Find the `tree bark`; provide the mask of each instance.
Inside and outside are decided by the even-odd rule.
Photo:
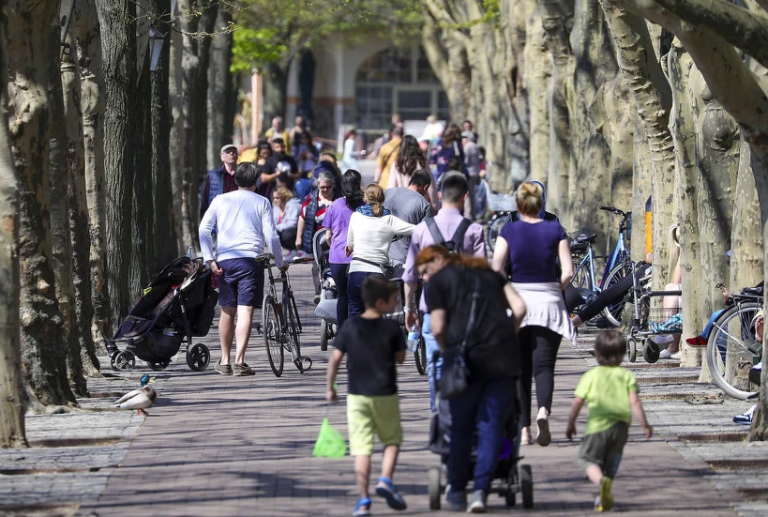
[[[72,389],[77,396],[83,397],[88,395],[82,364],[80,342],[78,338],[75,311],[75,297],[73,281],[73,252],[69,220],[70,211],[67,192],[73,177],[70,167],[77,167],[74,148],[70,156],[66,127],[66,123],[59,122],[51,125],[49,171],[50,193],[50,214],[52,265],[55,282],[55,290],[59,308],[63,321],[63,333],[62,338],[66,353],[67,376]],[[50,41],[47,63],[49,70],[49,99],[52,121],[66,121],[65,116],[61,72],[59,63],[61,30],[58,23],[53,23],[48,29]]]
[[[553,63],[551,54],[546,46],[544,29],[541,20],[541,16],[537,8],[529,18],[526,31],[525,56],[526,67],[523,77],[528,95],[530,115],[530,178],[544,183],[547,187],[547,205],[554,210],[558,210],[558,203],[553,203],[553,198],[559,200],[559,192],[552,193],[559,186],[557,181],[549,182],[550,131],[548,97],[544,94],[552,76]]]
[[[151,121],[152,163],[151,167],[152,177],[151,185],[154,218],[153,237],[155,263],[154,270],[178,256],[179,252],[174,218],[174,199],[172,185],[170,149],[171,111],[169,92],[170,50],[171,41],[170,4],[170,0],[155,0],[154,10],[158,30],[165,35],[162,52],[157,69],[151,76]]]
[[[29,446],[26,439],[24,414],[25,408],[22,384],[19,311],[19,258],[16,247],[19,235],[19,223],[17,187],[17,180],[11,153],[11,140],[8,123],[8,83],[0,80],[0,222],[0,304],[0,385],[0,448]],[[4,24],[0,23],[0,70],[7,70],[6,65]],[[0,12],[4,12],[5,0],[0,0]]]
[[[232,87],[233,79],[230,71],[231,55],[233,39],[231,32],[222,32],[220,28],[227,27],[232,20],[231,12],[222,6],[218,10],[218,15],[214,26],[218,32],[213,36],[210,51],[211,58],[208,73],[207,117],[207,169],[212,169],[220,167],[220,150],[221,146],[232,141],[232,134],[234,114],[234,99],[232,95]]]
[[[169,32],[169,45],[170,49],[169,60],[169,100],[171,113],[170,144],[170,166],[171,184],[173,196],[172,210],[177,250],[185,248],[190,242],[185,236],[185,228],[187,228],[184,217],[186,206],[184,200],[186,199],[182,153],[185,145],[183,140],[184,128],[184,119],[182,107],[183,89],[183,77],[184,73],[182,68],[183,38],[178,29],[179,21],[174,21]]]
[[[651,195],[652,166],[649,146],[642,123],[636,118],[634,122],[635,126],[633,147],[632,200],[632,230],[630,248],[631,257],[633,261],[646,260],[646,244],[647,232],[652,230],[646,226],[646,201]]]
[[[99,364],[91,331],[93,320],[92,288],[89,259],[90,247],[86,190],[83,123],[82,119],[80,77],[77,62],[77,48],[74,37],[75,24],[70,22],[66,43],[69,50],[64,53],[61,66],[61,77],[63,93],[65,125],[67,140],[67,161],[69,172],[69,179],[67,183],[67,199],[69,210],[69,222],[72,253],[73,274],[72,279],[74,289],[76,333],[79,343],[83,370],[86,376],[98,375]]]
[[[206,176],[207,171],[208,127],[210,123],[207,114],[207,107],[209,83],[208,77],[211,60],[211,47],[219,9],[218,0],[206,0],[201,2],[201,13],[198,23],[198,32],[202,34],[197,46],[198,54],[198,71],[196,76],[195,95],[196,123],[193,128],[194,132],[195,150],[197,154],[197,166],[195,170],[197,193],[201,182]],[[197,234],[197,225],[195,225],[195,234]],[[219,82],[225,78],[218,77]]]
[[[128,22],[135,17],[135,3],[117,0],[101,0],[96,3],[102,39],[102,53],[106,98],[104,124],[104,140],[106,211],[106,259],[111,319],[116,325],[127,313],[131,304],[130,284],[132,245],[131,217],[133,200],[134,164],[134,155],[136,144],[133,133],[137,114],[132,109],[132,93],[136,86],[135,43],[135,26]]]
[[[106,269],[106,218],[104,154],[104,126],[105,88],[102,70],[101,47],[101,38],[97,13],[94,0],[77,0],[75,6],[75,30],[76,34],[78,63],[80,74],[80,104],[83,134],[85,188],[90,245],[89,260],[92,311],[91,335],[95,347],[98,353],[106,353],[106,341],[110,333],[110,306],[109,302]]]
[[[59,340],[62,333],[62,318],[57,305],[53,274],[51,267],[49,196],[49,179],[48,175],[51,127],[55,124],[50,110],[51,102],[48,90],[50,80],[48,67],[50,30],[57,16],[57,2],[52,0],[30,3],[24,0],[11,0],[6,6],[7,26],[9,89],[9,116],[12,141],[12,155],[19,179],[19,202],[20,228],[19,232],[21,349],[27,393],[33,406],[75,404],[75,398],[67,382],[66,369],[66,351]]]
[[[742,138],[740,142],[740,159],[738,176],[734,198],[740,201],[733,204],[733,214],[731,234],[730,278],[728,285],[732,293],[738,292],[741,288],[757,285],[763,278],[763,245],[760,220],[760,210],[754,176],[752,172],[750,163],[751,157],[750,147]]]

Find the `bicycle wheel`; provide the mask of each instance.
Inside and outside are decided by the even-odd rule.
[[[614,304],[610,305],[603,310],[603,314],[607,321],[614,327],[619,327],[621,324],[621,319],[622,313],[626,304],[626,299],[624,298]],[[603,289],[606,290],[610,288],[627,276],[627,272],[622,264],[620,264],[611,271],[606,279]]]
[[[486,233],[486,240],[490,250],[492,251],[495,247],[496,239],[500,233],[501,229],[509,220],[510,216],[509,214],[498,216],[494,216],[488,225],[488,230]]]
[[[288,329],[287,327],[288,334],[287,338],[294,365],[296,366],[300,373],[304,373],[304,367],[300,351],[300,332],[297,324],[298,320],[298,315],[295,309],[295,305],[289,301],[287,308],[286,306]]]
[[[743,400],[758,390],[758,385],[751,383],[748,377],[749,371],[762,354],[762,345],[755,338],[754,332],[750,328],[751,320],[763,306],[757,302],[746,302],[729,308],[714,323],[707,342],[707,363],[714,381],[725,393],[732,397]]]
[[[426,345],[423,336],[420,335],[416,349],[414,353],[414,358],[418,373],[421,375],[426,375],[427,370]]]
[[[266,295],[263,302],[262,309],[262,323],[266,350],[271,368],[276,377],[280,377],[283,371],[284,361],[284,354],[282,344],[282,332],[280,326],[280,320],[276,304],[272,296]]]

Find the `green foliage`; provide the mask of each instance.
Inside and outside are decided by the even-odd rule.
[[[396,43],[409,44],[420,39],[423,22],[419,1],[411,0],[239,0],[232,3],[235,23],[232,72],[249,72],[255,68],[261,68],[271,63],[287,64],[303,48],[310,48],[318,42],[343,41],[353,41],[361,37],[375,35],[385,37]]]
[[[500,8],[500,0],[482,0],[483,7],[485,11],[482,17],[468,22],[454,25],[453,28],[460,29],[467,29],[482,23],[491,23],[496,29],[500,28],[501,17]]]

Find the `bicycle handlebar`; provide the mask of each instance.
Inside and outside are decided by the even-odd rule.
[[[625,216],[629,214],[631,212],[625,212],[615,207],[609,206],[599,206],[600,210],[607,211],[617,215]]]

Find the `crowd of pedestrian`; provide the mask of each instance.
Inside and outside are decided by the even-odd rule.
[[[264,264],[256,258],[268,248],[278,267],[285,268],[293,257],[319,252],[327,254],[328,272],[315,261],[312,273],[317,305],[323,282],[332,282],[337,296],[335,349],[328,364],[327,400],[336,401],[335,377],[344,355],[348,356],[347,414],[349,438],[360,496],[352,515],[370,515],[369,477],[375,435],[385,447],[382,468],[375,490],[393,509],[404,510],[408,506],[392,480],[403,437],[400,421],[395,364],[403,362],[406,347],[403,328],[422,337],[426,346],[430,411],[451,413],[450,450],[446,462],[450,487],[445,497],[451,509],[485,513],[488,493],[505,440],[548,447],[553,437],[549,421],[555,389],[555,365],[561,340],[573,337],[573,325],[562,295],[574,273],[568,238],[558,219],[546,211],[543,184],[524,182],[515,193],[517,211],[500,232],[490,263],[475,194],[483,174],[483,156],[472,122],[444,125],[430,119],[420,139],[406,134],[398,116],[377,150],[375,182],[364,186],[357,165],[364,154],[352,129],[345,137],[340,171],[333,153],[319,152],[305,118],[299,116],[288,132],[278,116],[252,154],[238,164],[238,148],[229,144],[221,148],[222,167],[209,172],[201,188],[200,239],[203,255],[218,280],[222,315],[219,323],[222,357],[214,369],[222,375],[254,375],[245,358],[254,310],[260,307],[264,284]],[[650,437],[632,373],[619,369],[621,338],[608,333],[597,340],[596,353],[601,366],[586,375],[577,389],[567,435],[575,434],[574,421],[583,403],[589,406],[587,432],[580,455],[588,477],[600,487],[595,509],[606,510],[612,506],[611,484],[625,443],[630,407]],[[384,316],[402,309],[403,325]],[[536,385],[535,421],[531,404],[533,381]],[[236,346],[234,364],[229,357],[233,340]]]

